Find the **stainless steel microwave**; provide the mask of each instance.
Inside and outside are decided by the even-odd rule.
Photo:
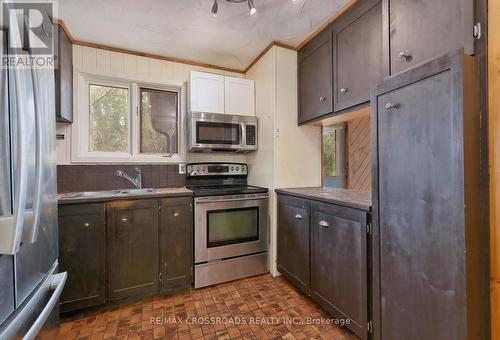
[[[192,112],[189,117],[189,150],[192,152],[229,151],[236,152],[248,152],[257,150],[257,141],[258,119],[253,116],[249,116],[196,112]]]

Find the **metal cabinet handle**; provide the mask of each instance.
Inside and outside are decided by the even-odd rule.
[[[346,94],[348,92],[348,88],[341,88],[340,92],[342,93],[340,94]]]
[[[399,57],[400,59],[404,59],[404,61],[409,62],[412,60],[412,55],[409,54],[403,51],[402,51],[400,52],[399,53]]]
[[[90,227],[90,224],[87,222],[86,222],[82,225],[86,228]]]
[[[394,109],[396,109],[400,107],[400,104],[388,102],[387,104],[386,102],[385,109],[389,110]]]
[[[178,212],[174,212],[174,215],[173,213],[174,217],[178,217],[179,215],[179,213]]]
[[[122,223],[123,222],[127,222],[129,220],[126,218],[121,218]]]
[[[326,97],[322,96],[318,99],[322,102],[324,102],[326,99]]]
[[[303,218],[302,215],[298,214],[296,214],[295,217],[296,219],[301,220]]]
[[[325,221],[320,221],[319,224],[319,226],[326,228],[330,227],[329,226],[329,223],[328,223]]]

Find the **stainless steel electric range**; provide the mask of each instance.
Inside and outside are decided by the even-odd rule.
[[[268,204],[268,189],[247,185],[248,168],[246,164],[238,163],[193,163],[187,165],[186,170],[187,176],[186,181],[187,187],[194,192],[194,242],[195,258],[194,285],[198,288],[267,272],[267,260],[269,223]]]

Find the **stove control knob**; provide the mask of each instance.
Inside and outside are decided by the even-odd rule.
[[[240,168],[238,167],[236,167],[236,171],[239,172],[240,170]]]
[[[232,166],[231,169],[231,171],[234,171],[234,166]]]

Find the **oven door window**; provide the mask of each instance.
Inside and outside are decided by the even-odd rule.
[[[239,145],[240,143],[240,125],[238,124],[225,123],[203,122],[196,122],[196,142],[199,144],[216,144]]]
[[[208,211],[207,214],[207,247],[210,248],[259,240],[259,207],[252,207],[250,208],[246,208]]]

